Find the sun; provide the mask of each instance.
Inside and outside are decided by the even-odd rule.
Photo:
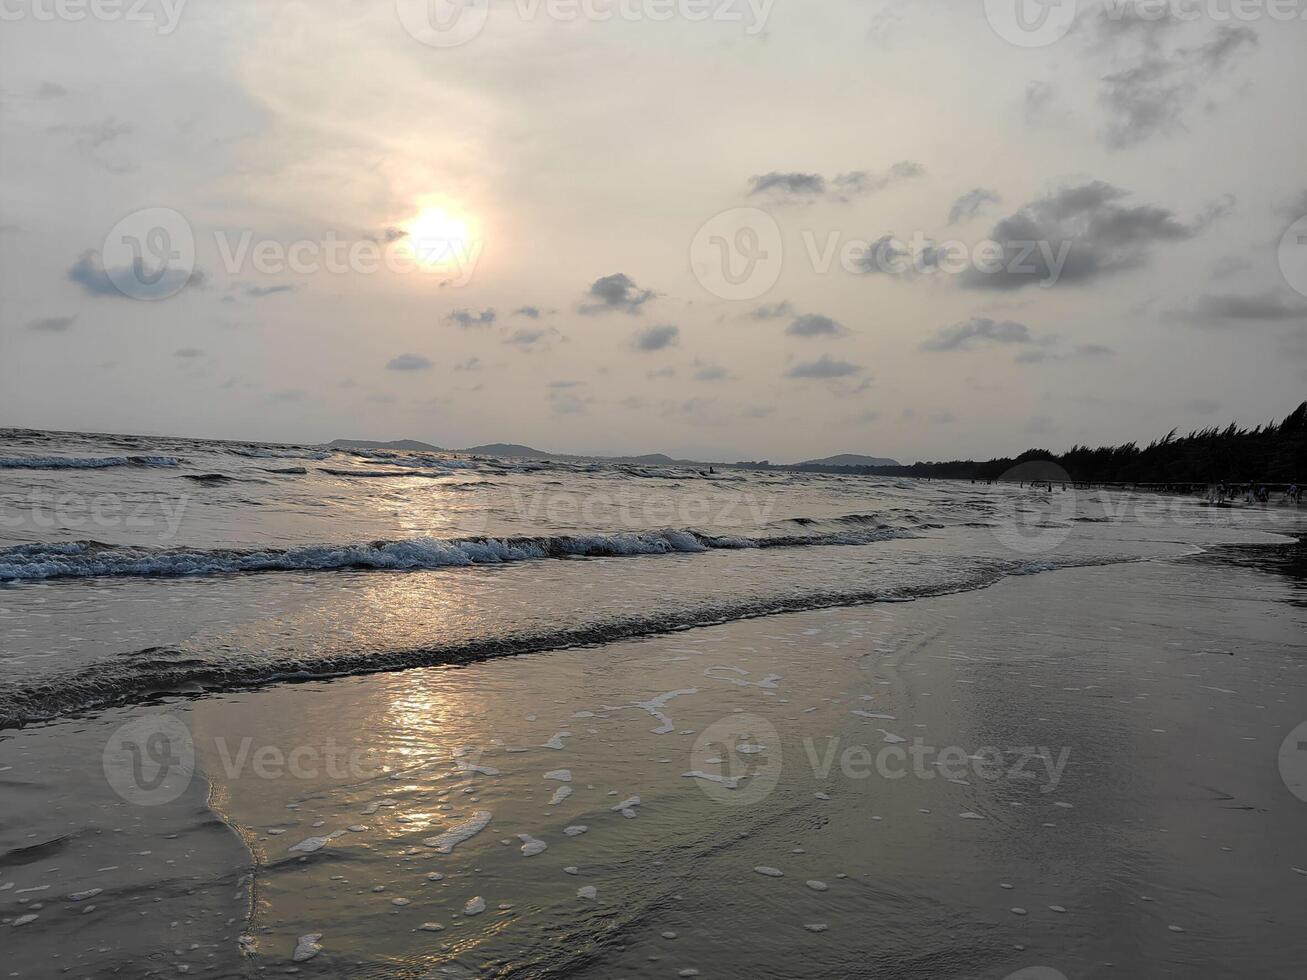
[[[416,216],[402,226],[407,235],[407,244],[419,264],[427,266],[438,266],[457,261],[468,253],[470,237],[467,221],[441,207],[429,206],[418,209]]]

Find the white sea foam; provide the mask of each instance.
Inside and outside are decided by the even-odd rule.
[[[345,831],[335,831],[328,835],[309,837],[291,846],[288,851],[298,853],[313,853],[319,850],[332,840],[344,835]]]
[[[323,934],[307,934],[299,937],[297,945],[292,955],[293,961],[298,963],[311,960],[321,952],[323,948],[319,940],[323,939]]]
[[[486,907],[486,903],[483,897],[479,896],[475,896],[467,901],[464,906],[464,916],[473,916],[483,913]]]
[[[433,848],[440,853],[450,853],[457,845],[466,841],[482,831],[492,820],[492,812],[487,810],[476,810],[468,818],[441,834],[423,841],[424,845]]]
[[[533,837],[528,834],[523,833],[516,836],[523,842],[520,849],[522,854],[527,857],[534,856],[546,850],[548,845],[543,841]]]
[[[560,803],[567,799],[573,792],[573,787],[566,785],[562,785],[557,788],[551,797],[548,805],[552,806]]]
[[[559,769],[547,772],[541,777],[547,780],[554,780],[562,782],[572,782],[572,774],[570,770],[564,769]]]

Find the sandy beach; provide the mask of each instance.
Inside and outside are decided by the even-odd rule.
[[[815,976],[1002,977],[1035,965],[1069,976],[1296,976],[1307,945],[1296,923],[1307,906],[1307,851],[1298,832],[1306,804],[1286,788],[1280,743],[1307,715],[1301,639],[1307,611],[1301,583],[1238,554],[1030,574],[966,594],[767,617],[604,646],[160,703],[5,734],[0,753],[7,796],[20,802],[3,824],[3,899],[10,975],[196,972],[219,977],[296,971],[315,976]],[[145,789],[104,763],[119,727],[143,722],[136,736],[179,722],[191,738],[196,765]]]

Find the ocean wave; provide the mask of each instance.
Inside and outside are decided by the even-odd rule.
[[[176,457],[166,456],[135,455],[120,457],[96,457],[88,458],[47,456],[43,457],[0,457],[0,469],[98,469],[129,466],[144,467],[168,467],[180,465]]]
[[[245,448],[230,448],[226,450],[232,454],[248,458],[261,459],[299,459],[322,460],[329,458],[332,454],[332,450],[286,449],[275,449],[259,447],[249,447]]]
[[[409,571],[536,560],[588,557],[622,557],[700,553],[712,550],[839,545],[862,545],[908,535],[885,528],[832,534],[792,535],[759,538],[708,534],[689,529],[665,529],[654,531],[576,535],[499,537],[427,538],[359,544],[319,545],[285,549],[236,550],[164,549],[112,546],[90,541],[53,544],[32,544],[0,549],[0,582],[38,581],[55,578],[140,577],[173,577],[280,571],[382,570]]]
[[[473,639],[450,644],[387,650],[360,650],[322,655],[282,655],[257,660],[238,655],[215,660],[200,659],[193,649],[149,648],[33,685],[0,685],[0,729],[155,696],[161,691],[184,689],[194,695],[197,687],[208,693],[279,682],[389,672],[430,666],[463,664],[501,657],[588,646],[783,613],[882,602],[897,602],[986,588],[1011,575],[1030,575],[1059,568],[1111,564],[1142,559],[1101,556],[1092,558],[991,562],[978,565],[967,576],[938,583],[898,588],[783,595],[677,609],[646,616],[606,620],[568,628]],[[29,548],[71,548],[64,546],[22,546]]]
[[[445,473],[414,470],[370,470],[324,467],[318,467],[319,472],[338,477],[371,478],[416,478],[439,479],[449,475]]]

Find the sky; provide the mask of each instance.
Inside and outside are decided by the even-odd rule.
[[[283,441],[413,438],[452,448],[503,440],[555,451],[791,461],[850,451],[904,460],[974,458],[1155,438],[1169,430],[1279,419],[1307,395],[1307,225],[1306,0],[983,0],[374,0],[0,0],[0,425]]]

